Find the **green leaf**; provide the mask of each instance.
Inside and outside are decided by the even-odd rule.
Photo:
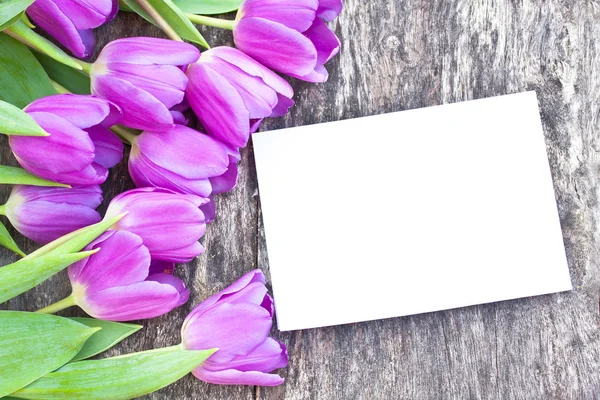
[[[101,328],[101,330],[93,334],[87,341],[83,347],[79,352],[71,361],[79,361],[99,354],[111,348],[123,340],[141,329],[141,325],[128,324],[106,321],[90,318],[84,318],[74,317],[69,319],[71,319],[87,326]]]
[[[70,265],[97,252],[95,251],[89,251],[70,254],[57,254],[51,253],[37,258],[31,259],[23,258],[16,262],[0,268],[0,304],[5,302],[16,296],[29,290]]]
[[[29,173],[22,168],[13,167],[9,167],[5,165],[0,165],[0,185],[19,185],[40,186],[71,187],[62,183],[54,182],[43,179]]]
[[[20,20],[12,25],[7,32],[12,36],[16,35],[20,41],[26,44],[37,51],[47,55],[59,62],[76,70],[82,70],[82,67],[70,56],[57,46],[45,38],[38,34],[26,25],[24,21]]]
[[[178,348],[170,348],[137,353],[98,360],[88,360],[71,363],[45,376],[26,387],[11,395],[18,398],[35,399],[92,400],[96,399],[101,400],[109,399],[114,400],[135,398],[158,390],[178,380],[203,363],[216,350],[198,351],[182,350]]]
[[[14,22],[20,18],[21,14],[25,11],[28,6],[32,4],[36,0],[0,0],[0,30],[2,30],[11,24],[9,23],[14,20]]]
[[[51,315],[12,311],[0,311],[0,372],[0,397],[8,395],[67,363],[81,348],[85,342],[98,328],[91,328],[71,320]]]
[[[25,257],[26,255],[18,246],[4,225],[0,222],[0,245],[12,251],[21,256]]]
[[[179,36],[184,39],[200,45],[206,48],[210,48],[210,47],[204,38],[194,25],[190,21],[183,11],[171,0],[147,0],[167,22]],[[123,0],[124,3],[145,19],[154,24],[155,24],[154,20],[140,7],[136,0]]]
[[[179,6],[182,11],[194,14],[222,14],[237,10],[244,0],[173,0],[176,5]]]
[[[26,46],[5,34],[0,34],[0,75],[0,99],[16,106],[22,108],[31,102],[39,98],[54,94],[56,93],[47,74],[45,72],[42,67]]]
[[[21,19],[21,18],[24,14],[25,13],[20,13],[8,21],[2,24],[0,24],[0,32],[5,30]]]
[[[42,129],[30,116],[19,108],[14,106],[11,104],[0,100],[0,133],[9,135],[30,136],[49,136],[49,134]]]
[[[87,95],[91,94],[91,85],[90,78],[84,72],[68,67],[65,65],[44,54],[35,52],[33,54],[45,70],[51,79],[67,89],[71,92],[77,94],[82,94]]]

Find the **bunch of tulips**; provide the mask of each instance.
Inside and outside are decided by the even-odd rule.
[[[190,295],[183,281],[173,275],[176,264],[187,263],[205,251],[199,242],[215,215],[214,196],[232,190],[236,184],[241,151],[265,118],[284,116],[293,105],[293,88],[279,73],[300,80],[317,83],[329,79],[324,65],[338,53],[341,43],[326,23],[336,18],[342,10],[342,0],[246,0],[241,2],[234,21],[180,12],[193,23],[233,30],[235,47],[220,46],[201,51],[194,45],[185,42],[161,15],[155,1],[133,0],[170,38],[126,37],[108,43],[92,63],[88,62],[95,49],[93,29],[111,21],[120,9],[118,0],[35,0],[26,10],[28,22],[45,31],[72,54],[74,64],[90,78],[89,94],[73,94],[56,82],[57,94],[36,99],[22,109],[48,135],[44,136],[9,136],[9,145],[20,166],[30,174],[63,185],[59,187],[16,185],[0,211],[21,234],[43,245],[104,219],[96,210],[103,199],[100,185],[106,181],[110,169],[120,163],[124,150],[129,149],[129,173],[137,188],[120,194],[111,201],[104,218],[126,215],[85,248],[96,253],[67,267],[73,294],[39,311],[47,314],[75,305],[94,318],[110,321],[132,321],[160,316],[185,303]],[[286,346],[269,337],[274,309],[261,272],[255,269],[196,307],[182,325],[182,347],[190,350],[219,349],[192,373],[200,379],[214,384],[279,385],[284,379],[269,372],[288,365]],[[3,32],[40,52],[20,30],[10,27]]]

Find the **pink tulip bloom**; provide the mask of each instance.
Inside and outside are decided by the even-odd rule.
[[[123,112],[122,124],[135,129],[167,130],[176,122],[170,109],[175,108],[176,120],[180,121],[182,116],[177,107],[184,99],[184,92],[188,79],[182,69],[200,58],[200,51],[190,44],[165,39],[145,37],[135,37],[116,40],[106,45],[92,66],[90,77],[92,93],[117,104]]]
[[[240,51],[229,47],[217,47],[203,53],[199,61],[191,65],[187,72],[189,82],[186,91],[187,100],[208,134],[216,138],[233,149],[245,147],[251,133],[255,132],[261,120],[267,117],[283,116],[294,103],[291,99],[294,91],[287,82],[277,75]]]
[[[342,11],[342,0],[245,0],[239,9],[233,32],[236,46],[242,51],[269,68],[309,82],[325,82],[328,78],[328,72],[323,66],[339,52],[340,43],[336,35],[326,25],[323,20],[331,21]]]
[[[180,263],[187,263],[205,250],[198,241],[206,231],[206,223],[204,214],[199,207],[207,203],[208,199],[190,194],[180,194],[164,188],[140,188],[125,192],[115,197],[111,202],[106,213],[106,218],[114,217],[124,212],[129,212],[112,228],[134,233],[142,238],[145,246],[149,249],[152,259]]]
[[[37,0],[27,9],[27,13],[34,23],[47,32],[76,56],[82,58],[92,57],[95,45],[95,41],[92,29],[100,26],[112,20],[118,11],[118,0]]]
[[[97,253],[68,267],[69,278],[73,289],[72,297],[75,303],[94,318],[113,321],[126,321],[153,318],[164,314],[185,303],[189,297],[189,293],[182,281],[170,275],[160,273],[149,276],[150,254],[140,237],[132,233],[123,231],[108,231],[86,247],[86,250],[101,249]]]
[[[103,99],[93,96],[63,94],[45,97],[34,101],[23,110],[38,123],[51,136],[10,136],[9,144],[15,156],[23,168],[33,174],[49,180],[72,185],[97,185],[103,183],[108,175],[108,169],[117,164],[122,158],[123,144],[108,128],[119,121],[122,112],[115,105]]]
[[[41,244],[45,244],[76,230],[96,223],[101,220],[100,214],[95,210],[103,200],[102,191],[99,186],[90,186],[70,188],[50,187],[40,187],[15,185],[5,206],[5,214],[15,229],[25,236]]]
[[[254,270],[245,275],[229,287],[205,300],[188,315],[182,327],[182,345],[184,349],[196,350],[214,348],[220,349],[206,360],[204,364],[192,372],[196,377],[209,383],[217,384],[273,386],[280,385],[285,380],[278,375],[268,373],[288,365],[288,357],[285,345],[269,337],[274,309],[272,299],[267,293],[264,276],[260,270]]]

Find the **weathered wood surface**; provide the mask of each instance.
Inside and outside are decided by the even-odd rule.
[[[311,85],[294,81],[297,105],[286,118],[267,121],[262,129],[274,129],[435,105],[535,89],[538,93],[574,290],[564,293],[395,319],[288,333],[273,333],[289,346],[290,366],[282,371],[288,382],[279,388],[227,387],[207,385],[189,377],[146,398],[155,399],[481,399],[600,399],[600,358],[599,301],[600,291],[598,179],[600,142],[600,3],[596,0],[415,0],[346,0],[343,15],[332,26],[343,41],[343,51],[328,67],[332,74],[327,84]],[[258,191],[251,148],[244,152],[240,181],[234,192],[218,198],[218,218],[203,239],[208,252],[178,272],[193,290],[190,302],[167,316],[143,323],[147,328],[112,351],[110,355],[177,343],[181,321],[192,307],[245,272],[258,266],[268,273],[268,261],[260,214]],[[69,294],[66,276],[62,273],[37,289],[8,303],[12,309],[34,310]],[[158,31],[134,16],[122,16],[99,32],[99,47],[116,36],[161,35]],[[132,186],[123,161],[104,186],[106,200]],[[357,207],[366,212],[377,203],[377,191],[370,191],[366,181]],[[231,44],[230,34],[204,29],[211,44]],[[14,163],[4,145],[1,163]],[[0,258],[5,263],[15,258],[3,249]],[[310,238],[306,238],[305,256],[310,263]],[[306,189],[309,200],[318,201],[319,194]],[[27,252],[35,248],[31,243],[18,240]],[[388,149],[387,157],[394,157],[394,149]],[[319,295],[306,288],[307,296]]]

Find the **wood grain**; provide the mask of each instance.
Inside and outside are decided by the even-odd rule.
[[[331,25],[344,43],[340,55],[327,66],[331,73],[328,83],[315,86],[293,80],[297,105],[287,117],[266,121],[262,128],[268,130],[435,105],[530,90],[538,93],[574,290],[570,292],[401,318],[288,333],[272,332],[289,346],[290,366],[281,372],[287,379],[285,385],[275,388],[209,386],[189,377],[146,398],[151,399],[561,399],[600,399],[600,342],[599,321],[600,271],[599,254],[600,244],[598,192],[600,108],[600,3],[596,0],[405,0],[377,1],[346,0],[342,16]],[[233,192],[218,197],[218,217],[203,240],[208,252],[177,272],[193,290],[189,303],[167,316],[144,322],[145,329],[108,353],[112,355],[178,343],[180,324],[192,307],[245,272],[257,266],[269,272],[252,151],[250,147],[244,151],[239,185]],[[68,281],[63,273],[8,304],[11,309],[34,310],[68,294]],[[119,36],[162,35],[134,15],[123,15],[100,30],[98,47]],[[131,186],[124,160],[104,186],[106,200]],[[209,43],[231,45],[231,34],[204,28]],[[377,191],[367,189],[357,207],[367,212],[378,203]],[[4,142],[1,163],[15,165]],[[7,250],[0,250],[0,258],[5,264],[15,258]],[[20,237],[19,243],[29,252],[36,247]],[[310,199],[317,202],[319,194],[306,189]],[[306,295],[317,295],[308,286]]]

